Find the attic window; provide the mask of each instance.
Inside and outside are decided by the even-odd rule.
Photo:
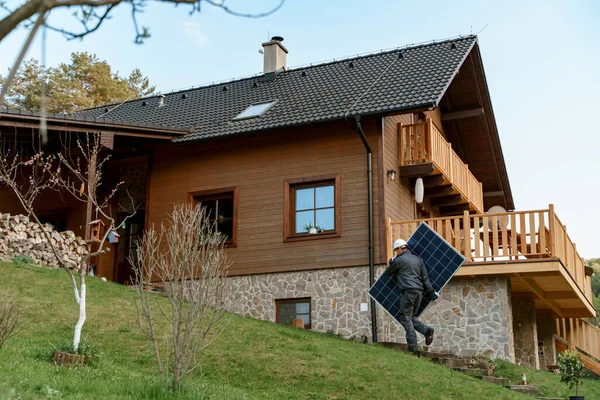
[[[265,113],[276,103],[276,100],[274,101],[252,105],[251,105],[242,112],[232,119],[235,120],[239,120],[253,118],[262,116]]]

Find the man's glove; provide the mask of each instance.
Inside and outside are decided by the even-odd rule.
[[[435,291],[433,291],[428,293],[428,299],[433,302],[434,301],[438,299],[439,295],[439,293]]]

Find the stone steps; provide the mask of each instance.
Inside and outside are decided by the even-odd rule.
[[[479,368],[476,361],[471,357],[460,357],[453,353],[449,352],[430,352],[427,347],[421,347],[420,350],[411,354],[418,357],[428,359],[432,362],[446,367],[453,370],[475,378],[479,378],[487,382],[499,385],[511,390],[536,397],[539,393],[539,389],[535,386],[531,385],[509,385],[507,378],[491,376],[492,371],[485,368]],[[403,343],[398,343],[384,342],[383,345],[387,348],[399,351],[406,351],[407,345]],[[539,399],[555,400],[551,398],[541,398]]]
[[[480,378],[486,376],[490,376],[490,371],[486,369],[480,368],[476,368],[463,367],[459,368],[451,368],[456,371],[463,373],[463,374],[475,377],[479,377]]]
[[[509,389],[520,393],[527,394],[534,396],[538,395],[539,394],[539,390],[537,386],[531,385],[506,385],[505,387]]]
[[[487,382],[496,384],[502,386],[507,386],[508,384],[508,378],[489,376],[482,376],[481,379]]]

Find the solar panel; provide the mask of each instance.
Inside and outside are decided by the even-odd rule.
[[[408,246],[412,253],[422,258],[429,274],[430,281],[435,291],[440,292],[464,262],[466,258],[455,249],[426,223],[421,223],[407,242]],[[378,303],[394,318],[399,322],[400,311],[398,307],[401,294],[399,287],[393,280],[385,274],[382,274],[369,291],[369,295]],[[423,299],[417,317],[427,308],[430,303],[428,299]]]

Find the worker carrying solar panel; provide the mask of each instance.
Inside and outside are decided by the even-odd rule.
[[[425,336],[427,346],[433,342],[434,329],[426,325],[418,319],[417,315],[424,296],[430,301],[434,301],[438,298],[438,294],[432,286],[428,276],[428,272],[422,259],[410,251],[406,242],[401,239],[397,239],[393,245],[394,251],[396,255],[390,259],[387,269],[384,273],[397,283],[402,293],[399,300],[399,321],[405,330],[408,350],[413,352],[418,350],[417,342],[416,331]]]

